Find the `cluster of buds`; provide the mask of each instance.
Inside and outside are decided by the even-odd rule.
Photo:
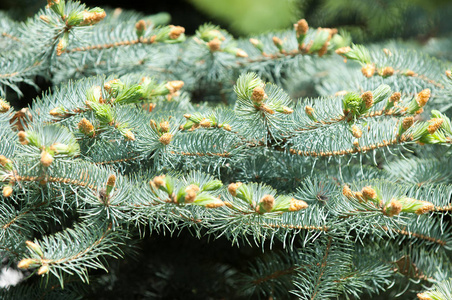
[[[381,198],[375,189],[370,186],[364,187],[361,192],[353,192],[347,185],[343,185],[343,195],[349,199],[355,199],[361,202],[366,201],[364,202],[370,201],[376,205],[376,207],[381,208],[384,215],[391,217],[398,215],[402,212],[419,214],[418,215],[430,212],[430,211],[434,210],[434,205],[430,202],[418,200],[404,196],[397,198],[393,198],[389,201],[383,205]]]
[[[349,199],[355,199],[359,201],[360,202],[366,202],[370,201],[378,205],[379,206],[381,202],[380,197],[375,189],[370,186],[363,187],[362,191],[353,192],[348,185],[344,185],[342,191],[343,195]]]
[[[164,145],[168,145],[171,141],[173,137],[173,135],[169,132],[170,128],[170,123],[167,121],[163,121],[158,124],[155,120],[151,119],[150,124],[151,128],[159,135],[159,142],[163,144]]]
[[[214,116],[210,115],[212,116],[205,117],[202,115],[197,113],[195,114],[184,114],[184,117],[188,120],[185,124],[180,126],[180,130],[186,130],[193,131],[199,128],[205,128],[205,129],[217,127],[215,128],[222,128],[227,131],[231,131],[232,129],[230,125],[226,123],[219,124]]]
[[[40,246],[39,245],[35,243],[30,241],[26,241],[26,245],[29,250],[32,254],[33,256],[37,256],[40,258],[26,258],[21,260],[18,264],[18,268],[22,269],[26,269],[40,266],[40,267],[37,272],[38,275],[44,275],[48,273],[49,272],[49,268],[48,261],[44,259],[44,255],[42,250]]]
[[[270,194],[267,194],[260,198],[257,202],[253,200],[253,197],[250,189],[248,185],[239,182],[235,183],[231,183],[228,187],[228,191],[234,198],[238,198],[244,201],[257,213],[262,214],[272,212],[291,212],[298,211],[304,209],[308,207],[307,203],[289,196],[280,196],[276,197]],[[234,205],[228,202],[226,205],[231,208],[235,207]]]
[[[4,99],[0,98],[0,113],[4,113],[9,111],[10,107],[10,104],[6,101]]]

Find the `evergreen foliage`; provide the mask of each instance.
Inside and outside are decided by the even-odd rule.
[[[128,260],[139,254],[135,242],[151,234],[176,236],[186,230],[195,237],[227,241],[231,248],[252,247],[259,251],[241,257],[248,265],[233,269],[221,264],[216,273],[235,297],[323,299],[358,298],[385,292],[423,299],[450,299],[452,233],[450,223],[452,184],[450,168],[452,75],[450,62],[395,44],[388,48],[352,44],[348,33],[328,28],[311,29],[305,20],[298,21],[292,29],[238,40],[214,24],[203,24],[193,37],[186,37],[184,27],[168,25],[168,14],[147,16],[134,12],[88,8],[75,1],[49,0],[47,7],[23,23],[17,22],[2,13],[0,24],[0,178],[2,189],[0,205],[0,251],[13,267],[30,270],[30,276],[17,285],[0,289],[0,296],[6,299],[72,299],[93,293],[89,287],[106,288],[97,269],[112,271],[116,259]],[[33,86],[38,75],[52,81],[53,88],[34,100],[30,108],[14,110],[6,100],[14,93],[20,94],[24,83]],[[318,95],[306,96],[308,86]]]

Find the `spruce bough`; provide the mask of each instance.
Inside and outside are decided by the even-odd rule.
[[[92,269],[109,270],[108,260],[130,258],[131,241],[144,238],[145,233],[177,233],[187,227],[195,236],[229,240],[235,248],[246,243],[262,249],[262,254],[250,260],[248,268],[232,278],[243,296],[313,299],[352,297],[378,293],[391,288],[408,296],[414,291],[420,299],[448,299],[452,265],[450,259],[452,240],[450,229],[451,194],[450,149],[452,129],[449,117],[452,80],[447,64],[415,51],[351,45],[347,33],[328,28],[311,29],[305,20],[298,21],[291,30],[237,40],[216,25],[202,25],[193,37],[186,37],[184,27],[168,25],[166,14],[149,16],[118,10],[89,9],[77,2],[53,0],[34,17],[21,24],[5,16],[2,25],[0,68],[0,182],[2,186],[0,225],[0,251],[14,266],[30,270],[33,275],[17,285],[0,290],[4,297],[18,299],[35,295],[72,295],[83,292],[67,286],[89,284]],[[14,111],[6,99],[13,93],[20,93],[25,84],[33,84],[37,75],[51,79],[54,88],[33,101],[32,107]],[[300,93],[306,84],[312,85],[321,97],[296,99],[288,94]]]

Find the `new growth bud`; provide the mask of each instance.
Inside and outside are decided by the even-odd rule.
[[[387,216],[392,217],[396,215],[399,215],[402,210],[402,205],[399,201],[395,199],[391,199],[390,203],[386,207],[385,211],[384,212]]]
[[[13,190],[11,186],[9,185],[5,185],[2,190],[2,193],[5,198],[7,198],[11,196],[13,192]]]
[[[309,206],[308,205],[305,201],[294,199],[296,198],[292,198],[290,201],[290,204],[289,211],[293,212],[294,211],[298,211],[304,209],[305,209]]]
[[[207,45],[209,48],[211,52],[219,51],[221,47],[221,42],[216,36],[215,38],[208,42]]]
[[[414,117],[410,116],[409,117],[405,117],[402,122],[402,127],[403,131],[405,131],[409,128],[414,124]]]
[[[266,95],[264,89],[261,87],[255,87],[253,90],[251,98],[254,102],[258,103],[262,102],[265,97],[266,99]]]
[[[180,26],[178,26],[170,25],[171,30],[170,31],[169,35],[168,35],[170,39],[174,40],[178,38],[185,32],[185,28]]]
[[[430,124],[427,129],[430,135],[436,132],[441,126],[444,120],[440,118],[434,118],[430,120],[429,121]]]
[[[368,109],[372,107],[373,103],[373,95],[371,91],[367,91],[361,95],[362,100],[365,105],[366,109]]]
[[[370,186],[367,186],[363,188],[361,192],[365,200],[376,200],[377,198],[377,194],[375,190]]]
[[[240,182],[236,183],[233,183],[229,184],[228,188],[228,192],[234,197],[238,196],[237,195],[237,189],[243,184]]]
[[[170,133],[164,133],[159,139],[159,140],[163,145],[167,145],[171,142],[173,135]]]
[[[343,188],[342,192],[344,196],[345,196],[349,199],[350,199],[354,198],[354,194],[353,192],[348,185],[344,185]]]
[[[428,101],[430,97],[431,93],[430,89],[424,89],[424,90],[418,93],[416,97],[416,101],[419,106],[421,108],[425,106],[425,105]]]
[[[396,103],[399,101],[400,101],[401,97],[401,93],[400,92],[396,92],[394,93],[390,96],[389,101],[395,104]]]
[[[85,118],[83,118],[78,124],[78,129],[84,134],[91,137],[94,136],[95,132],[94,127],[90,121]]]
[[[372,64],[366,64],[366,65],[362,67],[361,71],[364,76],[368,78],[372,77],[375,73],[375,66]]]
[[[273,208],[275,203],[275,198],[271,195],[265,195],[261,198],[263,199],[260,199],[259,204],[256,208],[256,210],[260,213],[270,212]]]
[[[44,275],[48,273],[49,271],[49,266],[46,264],[42,265],[38,270],[37,275]]]
[[[141,38],[143,35],[146,29],[146,22],[143,20],[139,20],[135,25],[136,31],[136,35],[137,33],[138,38]]]
[[[45,167],[49,167],[52,163],[54,159],[52,155],[46,151],[42,151],[41,154],[41,164]]]
[[[356,138],[360,138],[362,135],[362,131],[358,126],[354,125],[352,127],[352,135]]]
[[[294,23],[294,28],[296,32],[297,37],[303,36],[307,34],[309,27],[307,21],[304,19],[300,19],[295,25]]]
[[[379,73],[382,77],[388,77],[393,75],[394,73],[394,69],[391,67],[385,67],[381,69]]]
[[[0,113],[4,113],[8,111],[9,111],[10,107],[10,104],[1,98],[0,99]]]

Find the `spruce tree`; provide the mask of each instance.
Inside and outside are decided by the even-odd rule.
[[[27,276],[21,283],[0,290],[3,299],[70,299],[86,297],[107,287],[105,272],[115,272],[115,263],[144,257],[137,242],[157,236],[170,235],[174,246],[185,232],[205,243],[200,247],[178,245],[174,260],[183,268],[183,258],[189,260],[206,247],[211,256],[233,256],[240,264],[219,263],[216,271],[197,272],[201,279],[225,287],[186,294],[184,298],[355,299],[387,291],[421,299],[451,299],[452,242],[450,222],[452,179],[450,153],[452,130],[450,119],[452,88],[451,63],[425,54],[428,49],[410,50],[394,42],[389,46],[352,44],[348,33],[331,28],[311,28],[303,18],[287,30],[239,40],[213,24],[201,25],[194,36],[186,36],[184,27],[169,24],[167,14],[144,15],[137,12],[86,7],[77,1],[48,0],[48,5],[26,22],[17,22],[4,13],[0,14],[0,179],[2,190],[0,205],[0,251],[11,267],[27,270]],[[52,81],[52,88],[35,99],[29,108],[14,109],[7,100],[34,83],[39,76]],[[213,280],[206,278],[212,273],[220,275]],[[164,297],[158,294],[147,294],[148,298]]]

